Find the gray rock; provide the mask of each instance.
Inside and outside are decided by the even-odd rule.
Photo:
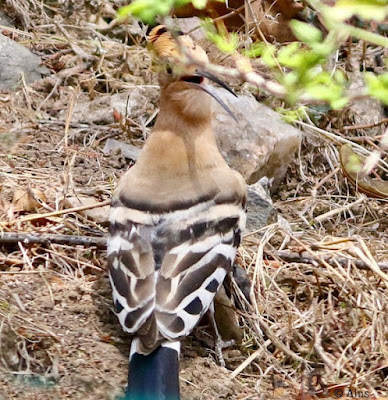
[[[302,132],[282,120],[278,114],[268,107],[259,103],[251,94],[243,94],[236,97],[222,89],[217,88],[217,93],[238,118],[237,124],[217,102],[213,100],[213,126],[215,130],[217,141],[222,154],[230,166],[240,172],[248,184],[256,182],[262,177],[275,178],[271,191],[277,188],[285,174],[289,165],[294,159],[294,155],[300,144]]]
[[[263,177],[260,181],[252,185],[247,185],[247,217],[246,232],[254,232],[272,223],[272,220],[276,218],[277,213],[273,206],[272,200],[269,194],[269,178]]]
[[[191,17],[189,18],[181,18],[177,19],[177,23],[179,27],[179,28],[183,33],[188,34],[197,42],[204,40],[206,36],[205,31],[201,26],[201,19],[197,17]]]
[[[144,106],[149,103],[149,99],[157,96],[158,90],[154,88],[146,88],[144,89],[136,88],[128,92],[99,97],[91,101],[77,102],[74,108],[71,120],[72,122],[104,125],[108,125],[114,123],[113,110],[115,109],[123,116],[129,115],[131,118],[136,120],[137,116],[144,114]],[[64,110],[60,115],[65,118],[67,110]]]
[[[39,79],[44,75],[48,75],[49,73],[48,69],[41,66],[41,59],[26,48],[5,36],[0,33],[0,89],[14,89],[21,82],[21,74],[24,74],[25,82],[31,83]]]
[[[13,26],[11,22],[11,19],[4,14],[4,13],[0,11],[0,25],[4,26],[11,27]]]
[[[121,153],[125,158],[130,159],[136,161],[139,155],[140,155],[141,149],[138,147],[110,138],[106,141],[104,148],[102,150],[104,154],[108,155],[115,152],[120,151],[121,151]]]

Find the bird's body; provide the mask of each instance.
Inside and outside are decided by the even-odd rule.
[[[124,330],[134,335],[131,352],[128,399],[179,399],[178,372],[179,341],[190,333],[210,306],[216,293],[233,262],[245,223],[245,183],[241,175],[229,168],[218,150],[211,125],[210,97],[202,91],[194,89],[179,78],[170,78],[166,75],[161,75],[161,93],[160,110],[154,129],[147,141],[137,162],[121,179],[115,192],[110,215],[110,235],[108,243],[108,262],[116,312]]]

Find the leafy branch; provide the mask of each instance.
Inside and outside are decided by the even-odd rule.
[[[299,41],[279,47],[263,42],[255,42],[243,51],[239,51],[239,39],[237,34],[217,31],[212,20],[205,20],[203,24],[208,39],[214,42],[221,51],[230,54],[235,63],[235,68],[228,68],[211,64],[204,65],[201,61],[193,59],[190,55],[184,53],[184,57],[176,60],[179,66],[195,65],[226,78],[238,78],[274,96],[285,100],[292,105],[299,103],[328,103],[332,109],[343,108],[352,100],[371,96],[388,105],[388,73],[378,75],[371,73],[365,73],[365,88],[361,93],[347,90],[347,78],[342,70],[329,71],[327,66],[330,59],[344,41],[353,38],[366,41],[374,45],[388,47],[388,38],[353,26],[346,22],[351,16],[358,16],[367,20],[383,21],[388,15],[388,8],[386,0],[338,0],[332,8],[317,0],[308,0],[309,5],[320,15],[321,21],[329,32],[325,38],[319,29],[309,24],[296,20],[291,20],[291,28]],[[165,16],[174,8],[189,4],[189,0],[137,0],[120,10],[121,18],[130,14],[148,23],[153,22],[158,17],[171,26]],[[272,79],[267,79],[252,67],[250,58],[259,58],[261,63],[270,69]],[[190,1],[197,8],[204,8],[207,2],[203,0]]]

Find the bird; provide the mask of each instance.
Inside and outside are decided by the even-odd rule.
[[[207,53],[186,34],[172,35],[163,24],[151,29],[148,38],[159,65],[158,77],[160,86],[159,112],[153,128],[135,164],[121,177],[113,194],[109,218],[108,267],[115,312],[124,331],[132,335],[129,359],[129,371],[125,399],[136,400],[180,400],[179,361],[181,340],[189,334],[212,305],[216,293],[233,264],[246,220],[246,184],[241,175],[229,167],[218,149],[211,123],[211,95],[234,117],[234,116],[209,83],[209,79],[232,92],[229,87],[215,76],[192,65],[177,68],[176,61],[184,53],[208,63]]]

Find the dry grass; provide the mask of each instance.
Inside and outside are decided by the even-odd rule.
[[[299,154],[274,200],[274,207],[283,218],[258,233],[246,235],[237,261],[247,272],[253,283],[249,303],[235,285],[240,322],[244,329],[244,343],[226,356],[229,372],[210,365],[198,366],[192,354],[204,354],[195,340],[186,346],[182,384],[186,398],[219,399],[217,384],[229,388],[223,398],[258,399],[263,392],[267,398],[311,398],[326,389],[355,389],[376,397],[388,396],[388,296],[387,201],[359,196],[347,182],[340,170],[336,144],[346,141],[361,143],[360,151],[369,154],[373,148],[356,139],[370,136],[369,128],[349,131],[341,130],[341,126],[354,124],[351,111],[329,115],[323,114],[318,128],[310,121],[299,123],[306,135]],[[40,54],[55,75],[12,93],[0,93],[0,153],[1,229],[8,231],[54,233],[93,236],[106,236],[106,227],[77,213],[23,221],[21,213],[15,212],[12,197],[16,188],[40,189],[46,196],[45,204],[23,214],[42,213],[61,208],[68,195],[86,195],[100,202],[109,199],[115,183],[127,164],[119,157],[105,157],[101,150],[106,138],[112,136],[142,145],[156,110],[156,99],[152,98],[146,112],[133,116],[125,131],[118,124],[92,125],[72,122],[70,109],[82,102],[120,91],[127,91],[137,85],[144,87],[154,84],[149,55],[135,26],[116,25],[113,12],[104,1],[95,6],[88,2],[52,2],[49,6],[34,0],[6,0],[7,11],[19,21],[18,30],[8,30],[22,43]],[[0,367],[5,376],[1,378],[0,391],[12,398],[108,398],[113,398],[125,383],[126,341],[110,311],[110,298],[105,271],[105,253],[96,249],[61,245],[39,246],[19,245],[0,247]],[[15,376],[38,379],[44,386],[13,382]],[[194,374],[196,368],[202,368],[204,376],[213,368],[214,375],[209,381]],[[285,262],[284,251],[301,256],[299,262]],[[373,127],[375,135],[382,135],[382,126]],[[212,385],[220,376],[229,381]],[[81,379],[77,376],[90,369],[90,374]],[[113,21],[103,26],[101,17]]]

